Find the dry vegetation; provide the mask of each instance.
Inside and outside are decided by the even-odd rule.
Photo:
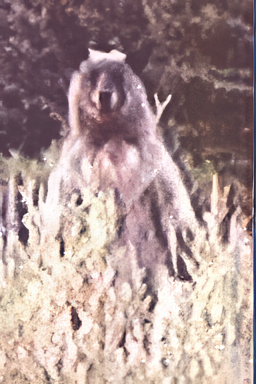
[[[145,271],[138,266],[136,251],[131,243],[120,245],[117,240],[121,212],[115,201],[113,191],[93,197],[88,189],[83,191],[83,200],[78,203],[75,194],[70,203],[62,208],[63,216],[61,224],[64,229],[62,238],[50,236],[43,222],[47,208],[45,201],[45,187],[42,169],[47,168],[21,159],[5,161],[5,170],[9,175],[4,191],[9,194],[6,216],[8,223],[0,240],[4,258],[1,264],[1,305],[0,310],[1,334],[0,370],[2,383],[82,383],[162,383],[166,384],[191,383],[251,383],[252,366],[251,359],[252,278],[251,243],[245,227],[247,219],[238,206],[230,218],[227,243],[222,241],[220,225],[228,211],[227,204],[230,188],[221,191],[218,185],[218,176],[214,174],[211,201],[211,211],[203,215],[208,227],[209,238],[205,241],[205,229],[201,228],[191,243],[191,248],[200,265],[191,282],[185,282],[168,276],[167,268],[162,265],[155,269],[157,285],[155,291],[148,291],[145,281]],[[131,284],[118,275],[117,260],[130,259],[132,278]],[[20,203],[24,208],[22,220],[24,228],[20,226]],[[190,267],[189,260],[185,260],[189,271]]]

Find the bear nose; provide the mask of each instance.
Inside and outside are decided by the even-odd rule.
[[[117,96],[117,92],[115,91],[100,91],[99,94],[99,101],[98,106],[102,113],[108,113],[114,110],[116,106],[118,97]]]
[[[111,102],[112,92],[104,91],[103,91],[99,93],[99,105],[102,112],[105,113],[110,112],[112,109]]]

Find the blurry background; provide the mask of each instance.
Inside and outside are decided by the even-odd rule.
[[[127,61],[145,84],[150,102],[154,105],[153,95],[157,91],[162,102],[170,92],[173,96],[161,119],[161,128],[167,147],[183,172],[184,179],[191,194],[193,204],[199,216],[200,206],[208,206],[213,171],[219,173],[221,186],[227,185],[235,179],[239,182],[240,200],[245,214],[250,215],[250,200],[252,177],[252,38],[253,2],[248,0],[129,0],[17,0],[0,0],[0,152],[5,156],[11,156],[10,150],[15,150],[27,157],[40,159],[43,150],[49,147],[51,140],[60,138],[67,115],[67,92],[71,75],[88,56],[88,47],[105,51],[117,49],[127,54]]]

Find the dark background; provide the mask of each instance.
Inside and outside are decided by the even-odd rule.
[[[173,96],[161,119],[162,133],[168,148],[183,171],[184,179],[195,200],[204,200],[201,191],[209,191],[213,171],[219,172],[221,187],[236,179],[251,194],[252,171],[252,39],[253,3],[249,0],[62,0],[0,0],[0,152],[5,156],[11,156],[10,151],[14,149],[24,156],[40,159],[43,150],[49,147],[51,140],[60,138],[64,125],[60,119],[67,119],[67,92],[71,75],[88,56],[88,48],[106,51],[117,49],[127,54],[127,61],[144,82],[150,102],[154,104],[154,92],[158,93],[162,102],[170,92]]]

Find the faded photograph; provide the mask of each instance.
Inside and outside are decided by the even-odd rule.
[[[59,0],[0,0],[0,357],[0,383],[7,384],[232,384],[252,384],[253,359],[252,334],[253,276],[252,272],[253,98],[252,47],[253,35],[253,3],[249,0],[232,1],[202,0]]]

